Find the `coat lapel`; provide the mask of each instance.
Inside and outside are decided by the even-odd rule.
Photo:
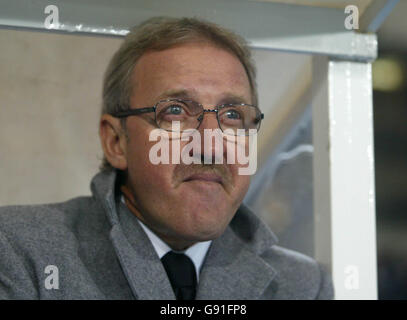
[[[201,272],[199,285],[196,299],[209,300],[219,299],[223,300],[238,299],[258,299],[270,284],[276,274],[275,270],[270,266],[237,237],[229,226],[222,236],[213,242]]]
[[[175,296],[172,289],[165,271],[160,260],[148,240],[141,239],[141,234],[135,249],[125,236],[119,225],[115,225],[111,231],[111,238],[121,265],[134,295],[136,299],[145,300],[174,300]]]
[[[132,213],[127,208],[122,202],[118,206],[118,213],[120,224],[115,225],[111,231],[111,238],[122,266],[124,272],[128,280],[134,294],[137,299],[146,300],[156,299],[163,300],[174,300],[175,296],[164,268],[152,244]]]
[[[158,299],[159,300],[174,300],[175,296],[168,278],[162,263],[157,254],[151,242],[138,222],[136,217],[129,210],[121,201],[118,207],[118,213],[120,224],[115,226],[111,232],[111,238],[114,243],[124,271],[135,296],[137,299],[146,300]]]
[[[166,300],[174,300],[175,296],[172,289],[164,268],[151,243],[134,216],[128,211],[127,207],[118,200],[115,193],[116,173],[115,171],[107,173],[101,172],[94,179],[91,186],[93,193],[99,200],[105,209],[108,218],[111,225],[110,237],[119,262],[126,277],[133,294],[136,299],[147,300],[157,299]]]

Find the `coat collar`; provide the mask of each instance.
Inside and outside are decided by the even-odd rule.
[[[213,300],[218,299],[255,299],[259,298],[276,275],[276,271],[260,257],[262,253],[276,243],[277,239],[268,227],[246,207],[242,205],[223,234],[213,242],[205,260],[201,273],[197,295],[197,299]],[[98,173],[92,180],[91,189],[96,199],[101,202],[107,214],[111,227],[110,236],[118,258],[134,295],[138,299],[175,299],[171,286],[161,262],[155,252],[151,243],[134,216],[126,213],[126,208],[121,208],[119,199],[116,195],[117,186],[116,171]]]
[[[134,216],[129,214],[126,214],[120,204],[118,193],[119,189],[117,175],[117,171],[104,171],[98,173],[93,179],[91,183],[91,189],[93,194],[97,201],[101,202],[104,208],[111,226],[110,237],[119,262],[135,298],[142,300],[151,300],[155,299],[164,300],[174,300],[175,296],[172,289],[164,268],[161,262],[158,258],[151,243]]]
[[[207,300],[222,299],[220,300],[241,299],[258,299],[266,289],[276,275],[276,271],[267,263],[261,257],[261,253],[270,248],[277,240],[273,234],[267,232],[267,227],[242,204],[234,218],[221,237],[214,240],[202,269],[201,274],[201,282],[198,290],[197,299]]]

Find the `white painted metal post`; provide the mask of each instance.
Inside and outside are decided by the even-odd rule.
[[[313,133],[314,153],[314,201],[315,223],[315,252],[317,260],[323,262],[331,269],[335,290],[335,299],[377,299],[376,231],[375,226],[374,174],[372,105],[371,63],[333,60],[326,57],[314,57]]]

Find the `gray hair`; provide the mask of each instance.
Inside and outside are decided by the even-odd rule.
[[[102,114],[113,114],[117,112],[130,109],[130,100],[132,89],[132,77],[135,65],[138,60],[146,51],[155,50],[159,51],[167,49],[179,44],[200,41],[208,41],[219,47],[229,51],[239,59],[246,71],[250,84],[252,95],[252,104],[257,105],[258,99],[256,81],[256,72],[254,64],[252,60],[250,51],[245,40],[240,36],[222,27],[210,22],[195,18],[179,18],[157,17],[149,19],[130,30],[121,46],[111,59],[104,76],[103,85],[103,95]],[[113,168],[104,156],[99,170],[112,170]],[[124,117],[121,121],[122,128],[126,131]]]

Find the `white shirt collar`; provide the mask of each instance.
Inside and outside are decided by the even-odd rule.
[[[212,241],[213,240],[198,242],[187,249],[183,251],[177,251],[173,250],[174,252],[183,253],[187,255],[191,259],[194,264],[197,275],[197,281],[199,281],[199,273],[208,250]],[[164,241],[160,238],[149,228],[136,217],[139,223],[147,235],[151,242],[157,254],[160,259],[167,253],[172,250]],[[120,200],[125,204],[123,195]]]

